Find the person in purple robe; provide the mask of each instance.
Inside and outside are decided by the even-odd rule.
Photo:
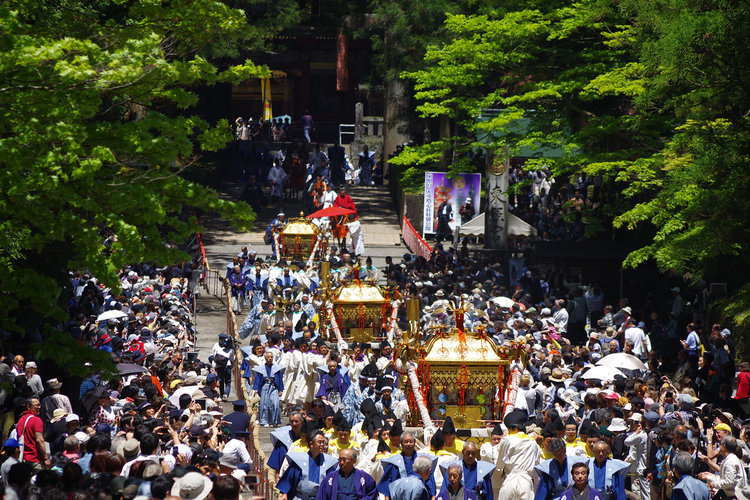
[[[347,391],[350,385],[350,381],[346,370],[339,367],[338,362],[333,359],[327,362],[328,372],[320,374],[320,386],[315,398],[320,398],[328,402],[333,408],[336,411],[343,408],[343,398]]]
[[[354,467],[358,459],[358,451],[350,448],[340,451],[338,459],[339,468],[327,474],[321,483],[317,493],[316,500],[375,500],[379,497],[374,479],[367,473]]]
[[[231,288],[231,297],[232,307],[235,313],[240,313],[245,302],[246,282],[246,277],[241,274],[241,269],[239,265],[234,265],[234,272],[229,276],[229,280]]]

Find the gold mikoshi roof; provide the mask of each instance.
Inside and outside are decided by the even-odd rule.
[[[374,284],[362,282],[358,283],[348,283],[338,288],[335,292],[334,302],[338,304],[343,303],[352,303],[356,304],[363,303],[384,303],[386,300],[380,288]]]
[[[485,338],[483,339],[471,333],[466,334],[466,343],[462,346],[457,332],[452,333],[444,333],[442,339],[439,334],[431,339],[426,349],[425,361],[433,365],[444,364],[478,364],[491,365],[508,364],[508,360],[501,358],[493,342]]]
[[[288,235],[315,235],[318,233],[318,229],[313,222],[304,218],[296,218],[289,221],[284,227],[281,234]]]

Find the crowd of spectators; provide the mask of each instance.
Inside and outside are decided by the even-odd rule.
[[[376,329],[381,337],[365,343],[340,341],[324,323],[319,267],[264,260],[244,247],[227,267],[228,283],[240,282],[236,301],[248,309],[239,331],[242,344],[239,360],[232,339],[220,332],[206,362],[196,353],[190,264],[157,269],[140,265],[120,271],[121,291],[114,292],[82,272],[72,277],[71,321],[64,328],[76,341],[109,354],[119,375],[110,380],[94,372],[71,388],[63,371],[57,373],[13,351],[0,364],[0,375],[13,389],[6,392],[0,472],[7,498],[234,498],[249,489],[248,472],[253,472],[251,434],[255,428],[246,405],[257,409],[259,425],[270,427],[273,449],[266,463],[280,498],[332,500],[387,496],[395,500],[424,498],[547,499],[600,496],[620,500],[627,496],[706,499],[711,493],[740,498],[748,490],[750,365],[743,362],[735,372],[736,349],[731,331],[717,323],[706,324],[707,293],[704,287],[689,300],[703,304],[688,311],[681,287],[631,301],[606,295],[596,284],[584,285],[558,270],[527,266],[513,286],[501,265],[480,256],[438,245],[429,260],[408,254],[377,269],[369,259],[362,265],[345,252],[331,256],[332,281],[383,281],[421,302],[420,323],[425,342],[460,325],[468,335],[480,333],[498,348],[522,349],[528,362],[514,364],[519,384],[508,400],[508,411],[486,429],[489,439],[462,439],[452,420],[434,409],[440,396],[431,388],[426,393],[430,414],[441,426],[406,430],[411,413],[403,375],[395,370],[394,349],[407,329],[402,308],[395,325]],[[231,401],[232,368],[238,365],[247,398]]]
[[[231,381],[221,356],[233,354],[222,335],[207,362],[200,360],[196,347],[192,264],[186,263],[164,268],[142,265],[124,268],[120,273],[120,291],[103,286],[94,276],[77,272],[70,278],[70,319],[63,328],[77,343],[108,354],[112,361],[111,373],[93,370],[83,380],[71,377],[64,366],[54,366],[30,359],[30,352],[9,352],[0,363],[0,378],[11,390],[2,390],[3,418],[0,474],[5,499],[130,499],[197,498],[236,499],[250,488],[245,478],[253,465],[248,452],[249,427],[243,399],[232,406],[234,411],[224,410]]]
[[[279,491],[292,495],[304,474],[299,466],[300,456],[322,454],[318,477],[335,482],[343,461],[354,460],[354,470],[371,477],[378,492],[395,498],[419,498],[424,492],[432,497],[463,488],[485,498],[559,498],[570,486],[598,490],[620,500],[628,494],[650,497],[703,498],[703,493],[725,489],[730,497],[743,487],[750,457],[746,421],[750,365],[743,364],[737,380],[732,332],[718,324],[705,325],[705,307],[687,310],[683,291],[676,286],[657,299],[649,295],[635,301],[608,298],[596,284],[585,285],[559,270],[530,267],[523,269],[517,286],[511,287],[500,264],[437,246],[430,260],[407,254],[399,262],[387,257],[384,268],[370,270],[369,278],[381,278],[408,297],[418,297],[422,305],[420,322],[425,341],[458,325],[454,311],[463,304],[462,326],[469,332],[481,331],[499,347],[520,346],[528,355],[510,411],[498,425],[489,428],[492,438],[481,446],[458,438],[449,418],[439,430],[424,428],[415,436],[402,431],[410,411],[393,365],[393,347],[403,333],[399,327],[379,342],[345,344],[330,342],[319,326],[320,297],[315,294],[319,282],[316,270],[264,264],[254,253],[245,250],[238,256],[249,277],[259,276],[245,300],[258,302],[241,327],[251,345],[243,351],[243,374],[260,400],[260,424],[274,427],[274,451],[268,465],[277,471]],[[367,276],[344,255],[333,257],[336,283],[358,272],[361,280]],[[438,465],[419,475],[416,459],[421,455]],[[587,374],[594,369],[613,369],[595,378]],[[705,305],[709,298],[703,288],[697,294]],[[428,402],[434,415],[435,395],[430,391]],[[335,498],[321,485],[321,499]],[[452,484],[448,468],[457,470]],[[355,450],[355,454],[342,456],[345,449]],[[290,425],[278,427],[288,416]],[[738,468],[733,457],[744,460]]]
[[[591,215],[596,214],[601,205],[601,177],[588,177],[585,173],[565,184],[559,177],[553,177],[549,169],[535,170],[526,170],[521,166],[515,166],[510,173],[510,183],[515,189],[509,197],[509,210],[537,229],[538,238],[544,241],[578,241],[584,238],[587,212]]]

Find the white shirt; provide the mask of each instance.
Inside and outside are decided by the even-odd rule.
[[[631,464],[630,473],[642,474],[647,469],[647,452],[648,436],[646,432],[641,430],[636,433],[632,433],[625,439],[624,444],[630,447],[628,456],[626,461]]]
[[[513,405],[515,409],[522,410],[526,410],[528,415],[529,411],[527,402],[526,393],[529,390],[519,387],[517,389],[515,401]]]
[[[337,197],[337,194],[332,190],[330,191],[325,191],[322,196],[323,209],[324,208],[328,208],[333,206],[334,201]]]
[[[565,308],[558,309],[553,315],[553,320],[557,325],[559,333],[566,333],[567,329],[567,326],[569,318],[569,314]]]
[[[219,353],[229,359],[227,366],[231,366],[234,360],[235,354],[234,349],[230,348],[222,348],[217,341],[213,346],[210,354],[212,357]],[[215,363],[213,363],[214,368],[215,367]]]
[[[534,440],[519,437],[515,434],[510,434],[502,438],[498,446],[498,452],[496,464],[496,468],[503,471],[507,475],[514,473],[530,473],[540,461],[541,453],[539,445]]]
[[[241,439],[231,439],[224,447],[222,450],[223,455],[221,459],[221,462],[229,466],[236,466],[240,463],[245,463],[252,464],[253,462],[245,444]]]
[[[175,458],[170,454],[166,455],[140,455],[134,459],[124,464],[121,471],[120,476],[128,477],[131,469],[134,464],[141,461],[148,460],[158,463],[162,460],[168,464],[170,471],[174,468],[176,462]]]
[[[625,330],[624,335],[626,341],[630,339],[633,343],[633,353],[637,356],[641,357],[645,355],[644,348],[644,343],[646,340],[646,335],[644,331],[640,328],[632,327]]]

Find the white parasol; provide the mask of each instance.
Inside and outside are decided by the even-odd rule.
[[[107,321],[113,319],[123,319],[129,316],[127,314],[119,310],[112,309],[101,314],[97,317],[97,321],[101,322],[102,321]]]
[[[583,379],[595,379],[603,381],[613,381],[617,375],[626,378],[627,378],[625,374],[618,369],[614,367],[603,365],[599,366],[595,366],[586,371],[581,377]]]
[[[515,302],[511,299],[507,297],[499,296],[501,297],[495,297],[491,299],[490,300],[497,305],[503,308],[511,308]]]
[[[615,353],[605,356],[595,364],[598,366],[605,366],[629,370],[647,370],[647,367],[640,359],[633,355],[622,352],[620,353]]]

